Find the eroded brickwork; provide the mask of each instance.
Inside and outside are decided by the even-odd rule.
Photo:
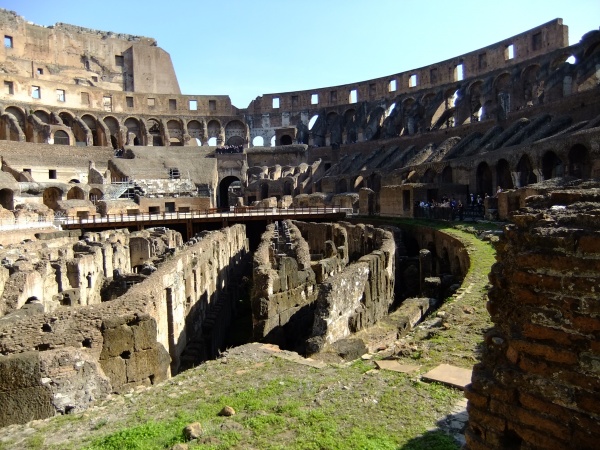
[[[600,336],[599,293],[600,283],[600,186],[596,183],[587,183],[529,198],[526,208],[512,216],[513,225],[507,226],[505,235],[497,247],[497,261],[490,276],[493,287],[489,294],[488,310],[495,325],[485,336],[485,350],[482,362],[475,366],[472,383],[467,390],[469,421],[467,433],[467,448],[474,450],[494,448],[501,449],[596,449],[600,440],[600,347],[598,343]]]

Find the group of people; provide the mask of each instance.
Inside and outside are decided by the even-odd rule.
[[[441,207],[443,212],[449,212],[450,219],[454,221],[457,217],[461,222],[464,217],[464,206],[462,201],[454,199],[455,198],[450,199],[447,197],[442,197],[440,202],[433,200],[416,202],[415,206],[419,207],[424,212],[424,216],[428,218],[438,215],[433,212]]]
[[[216,153],[219,154],[228,154],[243,153],[243,145],[224,145],[226,146],[219,147],[216,149]]]

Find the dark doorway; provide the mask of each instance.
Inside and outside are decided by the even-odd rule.
[[[233,198],[235,194],[236,187],[241,188],[241,184],[239,178],[232,176],[227,176],[220,182],[219,187],[218,207],[223,208],[229,208],[231,206],[230,195],[231,193]]]

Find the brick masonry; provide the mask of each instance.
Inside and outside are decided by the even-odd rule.
[[[600,440],[600,348],[598,341],[600,334],[600,214],[600,187],[599,183],[587,182],[559,191],[529,198],[526,207],[513,215],[504,237],[497,246],[497,261],[490,275],[492,286],[487,307],[495,325],[486,335],[482,362],[475,366],[472,381],[466,392],[470,419],[466,435],[468,449],[496,448],[501,449],[596,449]]]

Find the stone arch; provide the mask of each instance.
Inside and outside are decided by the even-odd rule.
[[[244,145],[246,141],[247,137],[247,129],[246,125],[242,122],[238,120],[231,120],[225,127],[225,142],[229,145]]]
[[[107,116],[102,120],[108,129],[110,136],[109,135],[111,145],[114,149],[118,149],[122,146],[122,142],[120,142],[120,123],[115,117],[111,116]]]
[[[429,131],[436,124],[446,109],[446,100],[440,94],[436,102],[436,94],[432,93],[428,93],[421,98],[421,103],[424,107],[426,111],[426,127]]]
[[[496,175],[497,185],[499,186],[504,190],[509,189],[513,189],[514,187],[509,164],[506,159],[500,159],[496,165]]]
[[[56,210],[58,206],[58,201],[62,200],[63,192],[62,190],[56,187],[48,187],[43,192],[43,204],[53,210]]]
[[[492,173],[489,166],[486,162],[482,162],[477,166],[476,177],[476,187],[477,193],[483,197],[487,194],[490,195],[494,192],[493,188],[492,179]]]
[[[12,190],[5,188],[4,189],[0,189],[0,206],[1,206],[5,209],[9,210],[13,210],[14,208],[14,194]]]
[[[440,179],[441,183],[453,183],[453,170],[451,166],[446,166],[443,170],[440,176]]]
[[[431,127],[432,130],[451,128],[455,126],[455,99],[458,94],[458,90],[454,87],[445,90],[443,96],[443,101],[440,105],[432,118]]]
[[[172,119],[167,121],[167,127],[169,138],[169,146],[183,146],[183,129],[182,124],[180,119]]]
[[[338,180],[336,184],[337,189],[336,190],[337,193],[343,193],[348,192],[347,182],[345,178],[342,178]]]
[[[583,144],[576,144],[569,150],[568,159],[569,175],[577,178],[586,179],[590,178],[591,174],[591,163],[588,149]]]
[[[538,83],[538,78],[540,70],[540,66],[537,64],[532,64],[524,69],[521,74],[521,85],[523,93],[523,98],[526,105],[531,106],[540,103],[540,98],[543,93],[543,84]]]
[[[367,123],[364,132],[364,140],[374,140],[379,139],[384,118],[385,114],[385,110],[382,106],[377,106],[368,113],[367,119]]]
[[[97,121],[95,117],[88,114],[84,114],[81,118],[83,122],[87,125],[90,130],[92,134],[92,141],[94,146],[99,146],[102,142],[99,136],[97,126]]]
[[[413,108],[416,103],[415,99],[413,97],[409,97],[402,100],[401,105],[401,110],[403,115],[402,122],[402,128],[400,131],[400,135],[406,135],[415,134],[417,131],[418,125],[412,112]]]
[[[87,131],[82,124],[80,119],[76,120],[74,116],[68,111],[61,111],[58,115],[62,122],[64,126],[69,127],[74,136],[75,140],[74,144],[78,146],[87,146]]]
[[[215,138],[217,141],[216,145],[219,145],[218,142],[220,138],[221,127],[221,123],[217,120],[213,119],[208,122],[207,127],[207,138],[210,139]]]
[[[555,152],[549,150],[544,153],[542,160],[542,175],[544,180],[564,176],[564,164],[562,160],[557,156]]]
[[[188,133],[192,140],[197,139],[198,145],[202,145],[204,138],[203,130],[203,126],[201,122],[197,120],[190,120],[187,125]]]
[[[223,208],[228,208],[232,206],[230,200],[230,188],[232,184],[237,183],[241,186],[241,182],[239,178],[235,176],[227,176],[222,179],[219,184],[219,188],[218,207]]]
[[[89,192],[88,198],[90,202],[92,202],[95,206],[98,202],[98,201],[102,199],[104,194],[103,193],[100,189],[96,188],[92,188]]]
[[[144,141],[143,136],[141,130],[141,126],[140,122],[137,118],[129,117],[125,120],[124,125],[127,130],[127,145],[131,145],[135,146],[144,145]]]
[[[359,175],[355,177],[353,182],[352,184],[353,188],[353,192],[358,192],[361,188],[365,187],[365,181],[363,176],[361,175]]]
[[[152,141],[152,146],[164,146],[163,133],[163,129],[162,125],[158,119],[151,118],[147,120],[148,126],[148,133],[150,134]]]
[[[41,121],[46,124],[50,124],[52,123],[51,119],[51,115],[50,112],[44,109],[39,109],[34,112],[35,116]]]
[[[255,136],[252,141],[252,146],[255,147],[260,146],[264,146],[264,138],[261,136]]]
[[[523,155],[520,159],[516,167],[517,176],[519,187],[523,187],[537,182],[537,177],[533,170],[533,166],[530,159],[528,155]]]
[[[5,107],[4,112],[12,114],[16,118],[19,125],[22,131],[24,132],[26,127],[26,115],[24,111],[20,108],[15,106],[10,106],[6,108]]]
[[[84,200],[85,198],[85,194],[82,188],[81,188],[77,186],[73,186],[67,193],[67,200],[73,200],[75,199],[80,200]]]
[[[346,133],[346,143],[353,143],[357,142],[358,138],[357,130],[356,117],[356,111],[354,108],[350,108],[345,111],[343,115],[344,125],[344,129]]]
[[[11,106],[5,109],[4,114],[2,118],[0,130],[0,138],[11,141],[16,141],[27,140],[26,131],[27,129],[25,115],[19,108]]]
[[[421,178],[421,182],[424,183],[434,183],[435,181],[436,176],[436,172],[434,169],[430,168],[425,171],[425,172]]]
[[[495,99],[497,104],[496,113],[497,118],[501,120],[506,119],[507,114],[512,110],[511,105],[511,94],[512,88],[511,77],[508,72],[503,72],[496,77],[493,82],[493,91],[495,95]]]
[[[62,130],[56,130],[53,134],[53,139],[54,145],[70,145],[70,139],[69,134]]]
[[[483,109],[483,100],[482,96],[483,80],[477,80],[470,84],[467,91],[468,95],[470,111],[470,123],[477,122],[483,119],[485,115]]]

